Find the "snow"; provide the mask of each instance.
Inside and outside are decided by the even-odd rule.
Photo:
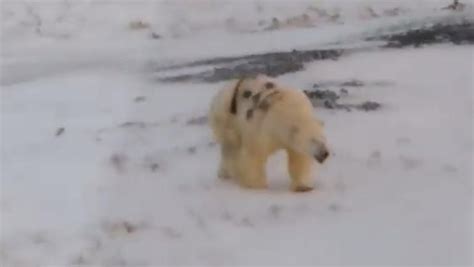
[[[11,10],[10,17],[2,16],[2,97],[1,224],[0,258],[3,266],[62,265],[219,265],[459,265],[472,263],[472,117],[474,48],[470,46],[435,45],[426,48],[361,52],[332,61],[320,61],[305,65],[306,70],[277,77],[281,82],[308,89],[317,81],[338,80],[386,81],[387,85],[348,89],[350,101],[371,100],[382,103],[382,109],[374,112],[315,110],[324,122],[333,156],[315,173],[317,190],[306,194],[289,193],[285,157],[281,152],[271,158],[268,166],[270,189],[263,191],[245,190],[216,178],[218,147],[212,143],[210,129],[203,121],[210,99],[223,83],[158,83],[154,67],[203,58],[328,45],[341,41],[345,45],[356,45],[353,41],[369,31],[388,30],[401,21],[399,17],[362,20],[356,15],[361,5],[373,5],[378,8],[398,6],[414,10],[404,16],[408,24],[426,23],[453,16],[425,11],[444,5],[445,1],[366,1],[355,4],[351,1],[319,1],[326,9],[342,8],[346,24],[329,23],[313,28],[284,29],[270,32],[244,33],[219,29],[230,12],[249,15],[238,21],[246,31],[253,31],[258,18],[248,10],[251,2],[233,7],[212,1],[175,4],[165,1],[126,5],[122,2],[66,1],[58,4],[33,2],[44,18],[44,32],[55,36],[39,36],[32,32],[21,4],[2,4],[2,13]],[[291,17],[307,9],[307,2],[299,1],[289,7],[287,1],[263,4],[265,16]],[[127,22],[137,18],[150,20],[167,37],[157,41],[126,29]],[[199,25],[173,36],[172,21],[184,18]],[[63,5],[70,5],[62,23],[52,23]],[[217,16],[203,16],[189,6],[204,11]],[[66,32],[72,35],[65,39],[55,37]],[[453,19],[469,15],[461,12]],[[155,17],[155,9],[164,15]]]

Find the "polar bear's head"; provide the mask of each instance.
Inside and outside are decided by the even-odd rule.
[[[296,124],[294,124],[290,127],[289,134],[289,143],[295,150],[305,154],[309,155],[313,158],[320,163],[325,162],[329,155],[329,150],[327,144],[326,139],[323,128],[323,123],[316,118],[312,118],[314,119],[310,120]]]
[[[323,124],[320,120],[316,119],[315,119],[312,124],[310,128],[310,135],[311,135],[309,139],[310,144],[309,145],[310,152],[312,152],[313,157],[320,163],[322,163],[327,159],[329,155],[329,151],[325,135],[324,136]]]

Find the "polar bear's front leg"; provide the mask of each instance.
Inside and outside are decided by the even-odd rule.
[[[238,174],[239,176],[239,181],[240,185],[247,188],[251,188],[260,189],[267,188],[267,181],[265,173],[265,168],[267,157],[262,153],[256,149],[254,149],[247,147],[242,147],[239,156],[239,162],[238,160],[239,168]]]
[[[238,175],[236,174],[237,170],[237,163],[238,159],[239,147],[238,145],[229,142],[221,144],[221,155],[220,164],[218,172],[218,177],[222,179],[228,179],[234,177],[234,178]]]
[[[311,175],[311,170],[313,159],[304,154],[299,153],[290,149],[287,150],[288,156],[288,170],[290,174],[291,178],[291,190],[298,192],[305,192],[313,190],[312,180]]]

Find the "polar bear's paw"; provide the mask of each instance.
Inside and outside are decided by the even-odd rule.
[[[268,187],[268,183],[267,185],[266,179],[260,179],[252,180],[240,179],[240,183],[241,187],[249,189],[267,189]]]
[[[298,186],[293,186],[292,190],[295,192],[301,192],[301,193],[305,192],[309,192],[314,190],[315,189],[311,186],[303,185],[296,185]]]

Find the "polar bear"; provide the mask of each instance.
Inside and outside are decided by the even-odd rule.
[[[298,192],[304,192],[313,190],[312,179],[312,166],[315,160],[322,164],[329,155],[321,121],[315,116],[311,102],[301,90],[282,85],[266,75],[259,74],[254,77],[247,77],[233,82],[219,91],[211,101],[209,113],[209,120],[214,137],[221,148],[221,160],[218,173],[219,178],[234,178],[238,180],[241,186],[249,188],[267,188],[267,182],[265,170],[268,158],[280,149],[286,150],[288,157],[288,169],[291,179],[291,190]]]

